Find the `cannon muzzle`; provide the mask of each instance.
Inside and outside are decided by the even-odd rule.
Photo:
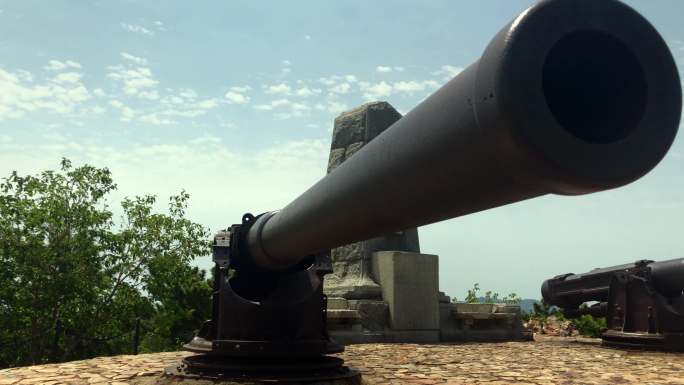
[[[248,250],[259,267],[275,270],[290,267],[308,255],[334,247],[551,193],[575,196],[625,185],[643,176],[663,158],[675,137],[681,113],[681,86],[676,66],[665,42],[651,24],[630,7],[614,0],[551,0],[532,5],[499,32],[488,45],[481,58],[442,87],[354,155],[280,211],[260,216],[247,235]]]

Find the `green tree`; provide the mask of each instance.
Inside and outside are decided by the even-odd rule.
[[[581,335],[586,337],[597,338],[601,337],[601,335],[606,329],[606,319],[603,317],[595,317],[587,314],[571,320],[572,323],[575,327],[579,333]]]
[[[545,320],[548,317],[553,315],[559,318],[565,319],[561,311],[558,307],[549,304],[543,299],[538,302],[533,303],[533,310],[532,315],[536,318]]]
[[[473,288],[468,290],[465,298],[463,302],[470,303],[491,303],[520,304],[521,299],[516,293],[511,293],[504,297],[502,297],[497,293],[491,291],[487,291],[483,297],[480,297],[479,293],[481,289],[478,282],[473,285]],[[457,298],[454,297],[452,301],[454,302],[458,302]]]
[[[123,214],[119,221],[114,221],[105,196],[116,188],[109,171],[86,165],[74,168],[69,160],[63,159],[60,171],[45,171],[35,176],[21,176],[14,172],[0,183],[0,319],[0,367],[69,360],[109,354],[129,353],[136,319],[141,318],[149,327],[143,338],[153,333],[162,336],[153,348],[163,350],[177,348],[181,339],[190,335],[208,315],[210,290],[203,272],[188,265],[193,258],[209,254],[208,229],[185,218],[189,195],[185,192],[170,198],[168,214],[154,213],[155,196],[145,196],[122,201]]]
[[[478,283],[475,283],[472,289],[469,289],[465,298],[465,302],[468,303],[478,303],[479,299],[478,294],[480,290],[479,285]]]

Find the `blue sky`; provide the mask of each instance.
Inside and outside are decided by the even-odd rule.
[[[91,1],[0,1],[0,177],[13,170],[29,174],[57,166],[61,157],[112,169],[120,190],[110,198],[116,203],[122,196],[151,193],[164,198],[185,188],[192,196],[189,217],[216,230],[238,220],[244,211],[258,212],[281,208],[325,174],[333,118],[341,112],[371,100],[387,100],[403,114],[478,57],[491,37],[531,2],[527,1],[390,1],[290,2],[236,1],[229,2]],[[684,156],[684,144],[680,135],[668,156],[650,175],[624,188],[581,197],[549,196],[420,228],[422,252],[440,255],[440,288],[460,298],[477,281],[483,289],[538,298],[541,280],[564,272],[579,272],[643,258],[661,259],[684,256]],[[628,1],[651,21],[665,37],[679,65],[684,61],[684,1]],[[208,267],[209,257],[197,262]]]

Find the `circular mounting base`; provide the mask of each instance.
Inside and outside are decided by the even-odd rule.
[[[342,384],[356,385],[361,383],[360,373],[343,365],[344,361],[340,358],[325,356],[294,360],[278,360],[225,357],[210,355],[196,355],[185,358],[176,366],[165,368],[165,376],[176,376],[191,379],[207,379],[227,381],[243,381],[275,383],[296,383],[322,381],[345,380]]]
[[[684,333],[666,333],[662,334],[650,333],[629,333],[607,330],[601,337],[605,346],[627,349],[666,350],[667,351],[684,352]]]
[[[316,357],[327,354],[334,354],[344,352],[344,347],[331,340],[298,340],[282,342],[270,341],[223,340],[208,340],[201,337],[196,337],[182,347],[186,350],[195,353],[211,355],[226,358],[231,357],[245,359],[268,358],[272,360],[279,359],[287,359],[307,357]]]

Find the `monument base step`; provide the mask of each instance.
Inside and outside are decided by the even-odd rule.
[[[330,330],[329,333],[333,340],[338,343],[343,345],[373,343],[440,343],[440,330],[388,330],[381,332],[362,331],[352,330]]]

